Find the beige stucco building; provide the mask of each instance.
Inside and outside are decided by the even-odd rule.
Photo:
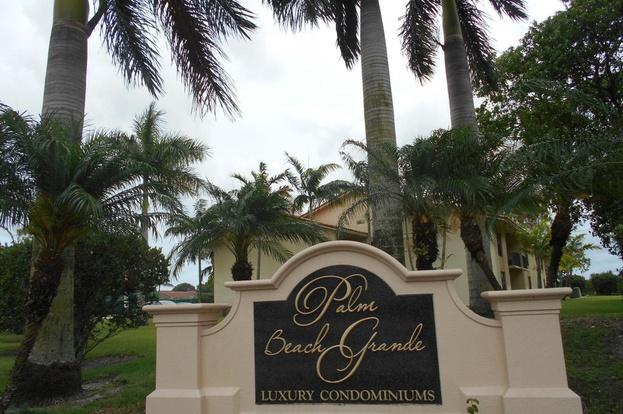
[[[545,275],[537,276],[536,262],[533,256],[524,252],[516,235],[518,229],[511,223],[499,222],[490,233],[484,235],[487,254],[493,271],[501,285],[507,290],[537,288],[545,287]],[[463,275],[455,280],[455,288],[459,296],[465,304],[469,305],[469,289],[488,290],[488,284],[476,262],[472,260],[460,237],[458,220],[450,221],[446,234],[441,231],[437,238],[441,256],[433,266],[438,269],[463,269]],[[223,245],[214,250],[213,262],[215,279],[215,303],[232,303],[234,294],[230,289],[225,287],[225,282],[231,281],[231,268],[234,262],[234,256]],[[345,207],[337,205],[322,205],[311,213],[309,218],[321,225],[328,241],[336,240],[337,226],[340,217]],[[249,256],[253,267],[253,279],[270,279],[282,264],[266,255],[258,256],[257,251],[252,251]],[[351,220],[341,235],[341,239],[363,242],[368,242],[369,227],[366,214],[362,212],[359,216]],[[405,266],[410,270],[415,270],[415,258],[413,253],[411,224],[407,223],[403,232],[405,239]],[[303,243],[285,243],[283,246],[295,254],[310,246]],[[445,259],[442,264],[441,255],[445,250]],[[477,276],[468,279],[467,274]],[[468,280],[472,280],[473,286],[469,286]]]

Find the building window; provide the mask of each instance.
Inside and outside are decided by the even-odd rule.
[[[526,255],[522,255],[521,258],[522,263],[522,267],[528,269],[529,267],[529,263],[528,256]]]
[[[505,291],[507,288],[507,284],[505,276],[505,272],[502,271],[501,274],[501,276],[502,286]]]
[[[503,256],[502,241],[501,235],[500,234],[496,234],[497,246],[498,254],[499,256]]]

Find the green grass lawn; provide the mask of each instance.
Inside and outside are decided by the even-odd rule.
[[[623,317],[623,296],[586,296],[578,299],[568,299],[563,302],[563,307],[561,311],[561,318],[588,316],[622,317]]]
[[[101,344],[88,355],[87,361],[107,357],[131,357],[125,362],[101,366],[83,370],[83,379],[87,383],[104,379],[113,380],[111,386],[118,387],[119,391],[114,391],[111,396],[101,400],[91,402],[80,407],[71,405],[54,409],[50,408],[24,409],[18,412],[22,414],[33,413],[49,413],[88,414],[94,413],[103,414],[128,414],[143,413],[145,398],[155,387],[155,329],[151,323],[149,326],[124,331]],[[18,347],[19,337],[14,335],[0,335],[0,390],[4,389],[13,360],[10,352]]]
[[[561,327],[570,388],[581,396],[585,407],[585,414],[606,414],[623,413],[623,296],[597,296],[567,300],[563,302]]]
[[[623,413],[623,297],[619,296],[604,297],[587,297],[564,301],[561,314],[563,337],[570,387],[581,396],[585,405],[585,414],[602,414]],[[145,327],[125,331],[101,344],[89,355],[88,360],[102,361],[105,357],[134,357],[126,361],[85,369],[83,375],[86,383],[106,379],[119,388],[109,397],[88,403],[80,407],[70,405],[57,408],[22,409],[19,413],[120,414],[134,414],[144,412],[145,397],[154,389],[155,351],[155,330],[152,324]],[[20,337],[15,335],[0,335],[0,391],[5,387],[7,378]]]

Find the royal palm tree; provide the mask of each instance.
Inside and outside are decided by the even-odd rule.
[[[315,168],[310,167],[305,168],[299,160],[287,153],[286,154],[289,163],[294,169],[297,175],[288,174],[288,181],[298,193],[293,202],[294,211],[300,211],[307,205],[307,217],[311,219],[311,212],[322,203],[335,198],[341,191],[342,180],[335,180],[328,183],[321,184],[328,174],[340,168],[338,164],[333,163],[323,164]]]
[[[69,393],[81,387],[80,366],[50,366],[33,357],[38,346],[44,347],[48,344],[39,340],[58,289],[66,289],[73,297],[73,286],[62,285],[65,280],[73,280],[73,275],[62,277],[73,270],[73,250],[78,239],[95,228],[102,230],[131,231],[137,227],[136,209],[140,206],[144,192],[161,192],[164,187],[157,183],[140,183],[141,172],[115,144],[116,139],[106,135],[97,135],[82,143],[75,141],[66,127],[55,120],[46,118],[39,122],[3,107],[0,111],[0,146],[2,150],[2,166],[6,165],[6,156],[12,165],[14,175],[8,174],[9,180],[0,182],[0,222],[24,226],[24,231],[36,240],[28,296],[25,332],[5,394],[0,405],[0,413],[5,411],[13,397],[26,398]],[[174,192],[160,194],[160,198],[174,199]],[[71,364],[75,365],[75,355],[66,355]],[[74,341],[72,335],[65,339]]]
[[[42,114],[52,114],[56,119],[80,123],[84,115],[87,63],[88,40],[96,27],[100,27],[103,42],[113,61],[128,83],[145,86],[152,95],[157,96],[162,92],[163,86],[160,70],[158,40],[157,36],[160,31],[164,33],[171,52],[171,56],[185,85],[192,94],[195,105],[203,112],[212,110],[219,106],[229,113],[235,113],[237,109],[230,82],[219,61],[224,54],[219,42],[230,36],[240,36],[246,38],[255,27],[252,14],[235,0],[224,1],[178,0],[131,0],[127,1],[109,0],[94,0],[95,12],[89,17],[89,0],[54,0],[53,24],[50,38]],[[80,133],[74,137],[80,140]]]
[[[208,192],[214,200],[214,204],[204,210],[198,218],[198,226],[191,232],[182,231],[174,224],[167,234],[184,237],[172,250],[172,254],[176,256],[178,265],[206,251],[213,251],[219,246],[223,246],[233,254],[235,260],[231,270],[233,280],[250,280],[254,269],[249,260],[249,254],[252,248],[277,260],[285,261],[292,253],[281,244],[285,242],[302,242],[310,244],[325,241],[320,228],[312,222],[292,215],[292,206],[290,200],[290,188],[284,185],[274,188],[286,179],[287,173],[270,176],[264,163],[260,163],[259,171],[253,172],[251,180],[236,173],[234,177],[241,183],[241,187],[230,191],[226,191],[214,185],[208,185]]]
[[[143,182],[159,182],[176,191],[178,196],[186,196],[195,195],[203,185],[203,181],[192,170],[192,165],[204,160],[208,153],[207,147],[191,138],[179,135],[168,134],[163,131],[164,113],[156,109],[155,103],[151,103],[147,109],[134,120],[134,132],[132,136],[126,137],[120,142],[130,158],[134,160],[144,171],[142,178]],[[177,203],[173,205],[162,205],[162,201],[168,200],[158,200],[158,194],[151,194],[145,193],[141,209],[142,216],[141,225],[141,234],[147,242],[150,228],[155,232],[156,227],[152,225],[149,214],[150,204],[159,204],[159,210],[176,211]]]
[[[188,240],[198,238],[204,230],[202,218],[208,207],[207,201],[202,199],[194,204],[194,213],[190,215],[184,213],[178,214],[173,214],[168,217],[166,235],[181,238]],[[188,246],[185,248],[175,249],[170,253],[169,258],[174,257],[174,252],[177,253],[173,267],[173,275],[177,277],[184,266],[189,263],[196,263],[198,267],[198,284],[200,292],[203,284],[203,277],[212,270],[212,265],[205,268],[202,267],[202,260],[211,257],[211,251],[200,248],[196,248]],[[201,293],[199,297],[201,302]]]
[[[304,24],[316,25],[320,22],[333,22],[336,29],[337,43],[346,66],[351,69],[361,53],[366,145],[372,151],[383,153],[380,149],[388,145],[396,147],[393,103],[385,38],[381,11],[378,0],[326,0],[318,0],[302,2],[295,0],[264,0],[273,10],[278,21],[296,30],[301,29]],[[404,246],[402,232],[402,218],[399,200],[390,197],[383,203],[370,205],[372,244],[387,252],[404,264]],[[387,176],[376,172],[380,167],[379,163],[392,163],[394,159],[378,160],[371,158],[368,163],[374,173],[370,174],[369,189],[371,194],[398,193],[400,190],[398,181],[387,181]],[[395,163],[392,168],[397,171]]]
[[[410,68],[421,82],[430,79],[434,73],[435,57],[439,47],[443,49],[452,128],[476,127],[476,119],[471,78],[478,84],[495,85],[495,78],[493,67],[495,52],[490,43],[484,15],[472,0],[409,0],[401,31],[403,50],[408,58]],[[506,15],[513,19],[526,19],[524,0],[489,0],[489,2],[500,15]],[[438,21],[440,11],[442,16],[442,24],[444,41],[441,45],[437,39]]]
[[[237,1],[201,0],[96,0],[94,12],[90,17],[89,0],[54,0],[53,22],[50,37],[42,109],[42,113],[64,123],[68,134],[76,141],[81,140],[85,103],[88,39],[99,26],[104,45],[111,55],[113,62],[129,84],[142,85],[154,96],[158,96],[163,90],[159,59],[158,32],[164,33],[172,58],[185,85],[192,95],[195,106],[202,114],[220,107],[230,116],[238,110],[229,78],[219,62],[224,56],[221,41],[232,36],[247,38],[255,27],[252,14]],[[71,305],[72,299],[70,290],[60,289],[58,298],[53,305],[58,320],[50,322],[39,337],[46,338],[47,347],[35,347],[36,359],[50,366],[62,366],[71,354],[73,341],[67,339],[73,333]],[[63,286],[73,286],[73,280],[64,280],[74,273],[68,270],[63,277]]]

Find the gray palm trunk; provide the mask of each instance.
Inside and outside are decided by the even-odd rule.
[[[388,253],[404,264],[404,248],[400,202],[396,196],[400,192],[399,183],[389,178],[383,172],[388,166],[397,172],[396,161],[386,153],[389,147],[396,147],[396,138],[393,106],[389,68],[382,18],[378,0],[362,0],[361,5],[361,30],[362,72],[366,142],[370,152],[379,156],[382,160],[369,156],[370,195],[378,199],[379,194],[385,193],[395,195],[390,197],[382,197],[383,202],[373,202],[371,206],[372,244]]]
[[[471,127],[477,128],[476,118],[471,81],[465,46],[455,0],[442,0],[442,7],[444,42],[443,50],[451,119],[451,128]]]
[[[50,38],[42,110],[42,115],[52,117],[73,131],[72,138],[80,142],[85,103],[88,29],[87,20],[89,9],[88,0],[55,0],[53,23]],[[66,385],[65,389],[58,392],[69,393],[80,390],[80,365],[76,359],[74,339],[74,248],[65,251],[65,263],[57,293],[53,301],[48,315],[43,322],[28,361],[27,370],[32,370],[38,376],[44,375]],[[34,248],[33,255],[38,250]]]
[[[476,133],[478,130],[470,74],[465,46],[455,0],[442,0],[442,12],[444,39],[443,49],[452,128],[459,128],[472,127]],[[467,271],[470,301],[470,306],[480,313],[489,313],[490,308],[487,302],[480,295],[489,286],[493,286],[496,290],[499,286],[490,265],[490,258],[484,249],[489,245],[489,238],[480,231],[479,235],[474,234],[470,237],[478,236],[481,240],[476,244],[484,247],[472,252],[467,246],[475,243],[465,242],[468,255],[476,262],[478,266],[469,265]],[[464,235],[462,230],[461,235],[464,242],[470,235]]]

